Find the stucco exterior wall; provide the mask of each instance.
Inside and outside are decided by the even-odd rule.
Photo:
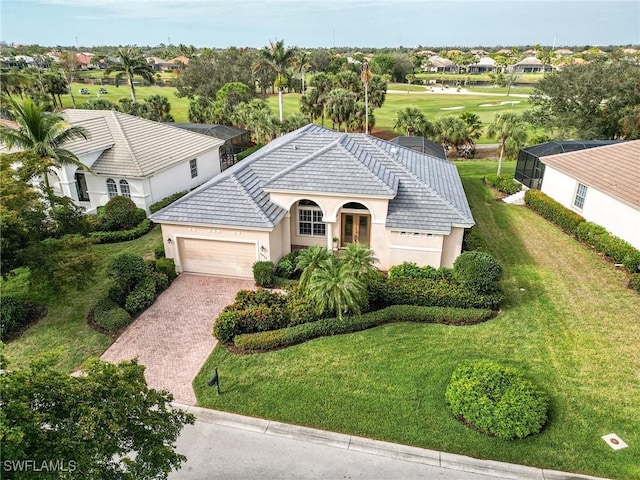
[[[449,236],[443,236],[443,247],[441,262],[440,266],[451,268],[456,259],[461,254],[464,234],[464,228],[458,227],[453,227]]]
[[[640,250],[640,210],[609,196],[605,193],[587,184],[587,192],[582,210],[573,205],[577,187],[579,182],[574,178],[547,165],[541,191],[566,207],[575,211],[581,215],[587,220],[602,226],[614,235],[623,239]]]

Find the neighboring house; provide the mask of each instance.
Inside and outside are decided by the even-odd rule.
[[[378,266],[383,269],[407,261],[423,265],[450,267],[461,251],[464,229],[475,225],[456,167],[453,163],[417,152],[368,135],[341,133],[311,124],[277,139],[191,193],[150,217],[155,222],[161,224],[166,256],[175,259],[178,271],[251,278],[253,263],[259,260],[277,261],[293,249],[315,245],[331,248],[340,248],[355,242],[369,245],[379,261]]]
[[[533,57],[528,57],[515,64],[510,66],[509,70],[515,73],[543,73],[552,71],[552,66],[548,64],[544,64],[542,61],[537,58],[532,56]]]
[[[526,147],[519,151],[514,178],[528,188],[540,189],[543,181],[545,166],[541,159],[542,157],[608,145],[619,142],[620,141],[598,140],[573,141],[551,141]]]
[[[448,59],[437,56],[433,56],[428,59],[429,61],[422,66],[423,70],[427,72],[440,73],[452,73],[457,71],[456,67],[452,61]]]
[[[157,72],[172,70],[178,67],[170,62],[161,58],[157,57],[148,57],[146,59],[147,63],[152,70]]]
[[[561,48],[553,51],[554,54],[561,57],[566,56],[571,56],[575,53],[572,50],[563,48]]]
[[[467,72],[470,73],[480,74],[481,73],[495,73],[497,69],[495,60],[489,57],[481,57],[478,62],[474,64],[470,64],[467,68]]]
[[[446,160],[447,160],[446,152],[443,146],[424,137],[420,136],[399,136],[390,140],[390,142],[404,147],[409,148],[428,155]]]
[[[171,126],[110,110],[91,110],[68,109],[61,114],[72,125],[84,127],[88,133],[88,139],[76,139],[63,146],[74,153],[90,170],[86,171],[73,165],[58,169],[50,176],[50,182],[56,194],[71,197],[77,205],[85,207],[88,213],[94,213],[97,207],[106,204],[110,198],[121,195],[132,199],[138,207],[146,209],[152,204],[176,192],[195,188],[220,173],[219,149],[223,141],[199,134],[181,130]]]
[[[636,248],[640,250],[640,139],[573,152],[543,157],[541,161],[545,164],[544,180],[541,191],[565,206],[577,212],[587,220],[602,226],[612,234],[628,242]]]

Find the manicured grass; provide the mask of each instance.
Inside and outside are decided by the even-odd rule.
[[[109,282],[104,272],[106,265],[118,254],[126,252],[144,255],[152,254],[155,246],[161,242],[160,227],[155,227],[150,233],[134,241],[112,244],[95,245],[94,248],[100,259],[99,270],[89,287],[79,292],[71,291],[62,295],[42,296],[28,289],[28,271],[23,269],[20,275],[1,282],[2,295],[14,295],[27,300],[41,303],[47,306],[48,311],[46,316],[28,329],[19,337],[6,345],[5,352],[12,366],[25,366],[33,357],[48,351],[60,349],[61,353],[56,366],[62,371],[70,372],[80,366],[87,358],[101,355],[112,342],[111,338],[94,330],[87,324],[86,319],[89,310],[106,291]]]
[[[402,92],[424,92],[428,90],[428,86],[420,84],[396,83],[389,83],[387,88],[390,90],[396,90]]]
[[[492,194],[481,182],[481,176],[495,171],[496,162],[460,162],[459,166],[484,248],[500,260],[506,273],[502,285],[506,295],[503,312],[493,320],[469,328],[434,325],[393,324],[362,332],[321,339],[267,354],[235,355],[218,345],[193,383],[199,404],[207,407],[325,429],[496,460],[623,479],[639,478],[640,433],[637,394],[640,389],[638,346],[640,342],[640,325],[637,320],[638,295],[626,288],[626,275],[525,207],[513,206],[493,201]],[[550,422],[540,435],[512,442],[488,438],[463,426],[451,417],[444,402],[444,391],[455,366],[463,360],[491,360],[521,369],[551,396]],[[621,436],[631,447],[615,452],[599,437],[612,431]],[[222,392],[219,397],[206,385],[215,365],[219,368]],[[512,172],[515,164],[509,161],[504,170]]]

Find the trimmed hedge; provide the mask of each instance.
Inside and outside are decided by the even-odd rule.
[[[545,194],[538,190],[530,189],[525,193],[524,200],[527,205],[545,218],[556,224],[564,231],[571,234],[576,235],[578,225],[586,220],[581,216],[552,199]]]
[[[156,259],[156,270],[161,273],[162,273],[168,277],[169,282],[171,282],[175,279],[177,275],[175,267],[175,263],[173,259],[164,257]]]
[[[165,258],[166,256],[165,252],[164,243],[161,243],[154,247],[154,257],[156,260],[161,258]]]
[[[574,235],[581,241],[591,246],[615,262],[622,264],[631,274],[640,271],[640,252],[627,242],[613,235],[604,228],[591,222],[587,222],[584,218],[537,190],[528,190],[525,194],[524,200],[527,205],[545,218],[555,223],[567,233]]]
[[[256,284],[261,287],[272,288],[275,284],[275,267],[272,261],[258,261],[253,264],[253,273],[254,279]]]
[[[501,192],[509,195],[514,194],[522,190],[522,184],[516,181],[515,181],[513,177],[507,177],[502,175],[490,174],[484,177],[483,179],[486,184],[490,185],[495,188]]]
[[[454,277],[462,286],[479,293],[491,293],[497,291],[497,283],[502,277],[502,267],[494,257],[487,253],[479,251],[469,251],[461,253],[455,260],[453,268],[453,273]]]
[[[115,332],[128,325],[131,321],[131,317],[129,313],[123,309],[116,303],[108,297],[104,297],[97,302],[94,308],[94,322],[104,329],[110,332]]]
[[[126,298],[124,307],[126,311],[133,315],[146,309],[152,305],[155,300],[156,286],[155,280],[150,275],[139,282]]]
[[[21,327],[27,322],[28,312],[25,303],[15,297],[3,296],[0,305],[0,341],[5,341],[11,333]]]
[[[522,438],[540,431],[546,423],[549,400],[533,383],[527,380],[517,370],[486,361],[459,365],[453,373],[451,381],[445,392],[445,399],[454,416],[459,420],[484,433],[502,439]]]
[[[243,160],[245,158],[262,148],[264,146],[261,144],[257,144],[253,146],[238,153],[236,156],[237,161]]]
[[[392,266],[389,270],[389,278],[396,278],[400,277],[421,279],[440,280],[451,280],[453,277],[452,269],[444,267],[439,268],[435,268],[431,266],[425,266],[421,267],[412,262],[404,262],[401,264]]]
[[[133,240],[138,238],[144,235],[150,231],[153,225],[151,221],[145,218],[138,226],[130,230],[114,231],[99,231],[90,233],[90,238],[94,239],[98,243],[115,243]]]
[[[100,218],[101,230],[110,231],[116,231],[133,229],[135,226],[140,224],[146,217],[146,213],[144,209],[139,209],[132,200],[123,196],[115,196],[105,204],[103,212]]]
[[[465,309],[397,305],[358,316],[346,317],[341,320],[334,318],[326,319],[294,326],[282,329],[250,334],[237,335],[234,340],[235,346],[246,351],[266,351],[298,344],[314,338],[354,332],[363,330],[384,324],[394,322],[438,323],[454,325],[466,325],[475,324],[491,318],[492,311],[484,309]]]
[[[149,206],[149,210],[152,214],[162,209],[189,193],[189,191],[182,191],[173,194]]]

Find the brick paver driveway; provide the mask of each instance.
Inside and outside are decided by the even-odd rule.
[[[167,291],[163,292],[152,306],[142,314],[109,348],[101,357],[105,361],[117,362],[137,357],[140,364],[145,365],[145,377],[150,387],[157,389],[164,389],[173,393],[175,401],[191,405],[196,405],[196,399],[192,387],[192,381],[217,342],[212,335],[213,321],[223,307],[232,302],[237,292],[242,289],[254,289],[253,280],[247,280],[182,274],[173,283]]]

